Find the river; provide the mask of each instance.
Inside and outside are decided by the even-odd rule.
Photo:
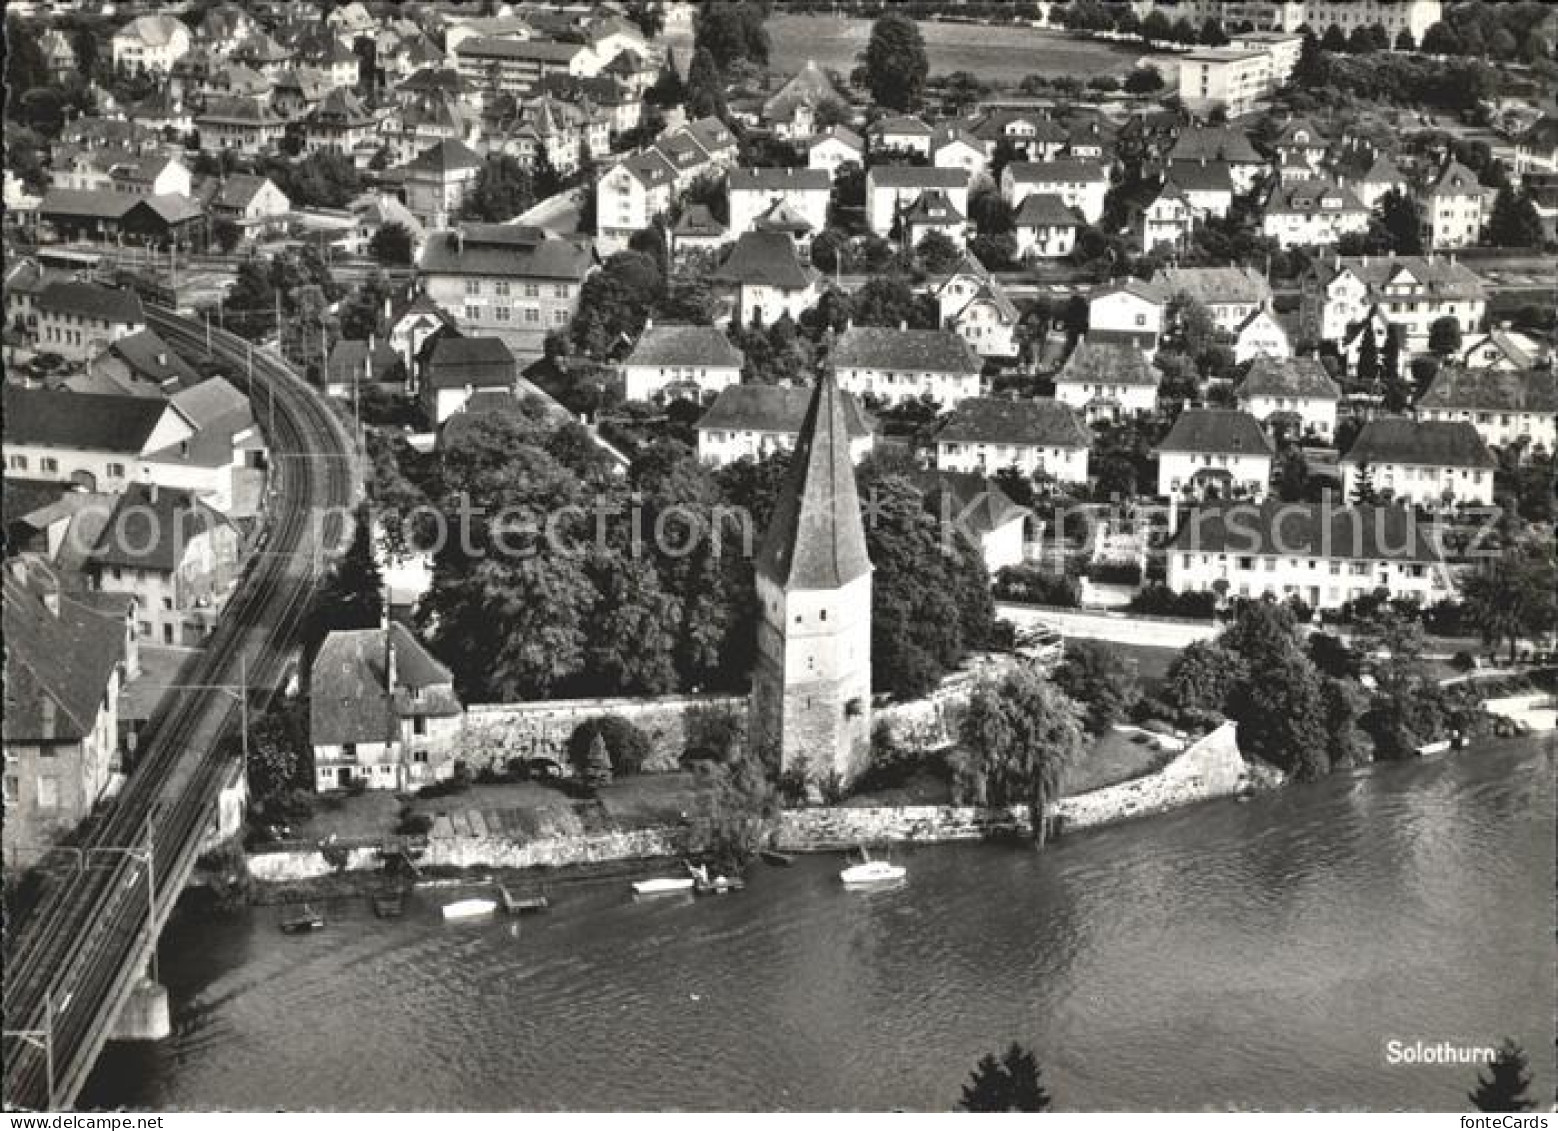
[[[1056,1106],[1078,1108],[1368,1107],[1464,1110],[1475,1067],[1390,1066],[1387,1041],[1483,1045],[1512,1034],[1530,1053],[1539,1096],[1552,1096],[1554,747],[1527,739],[1435,762],[1390,766],[1240,803],[1229,800],[1072,837],[1042,854],[996,845],[929,847],[897,853],[911,875],[898,891],[843,892],[834,856],[805,857],[790,869],[759,866],[744,894],[634,903],[621,880],[560,888],[546,916],[453,926],[436,917],[449,892],[419,892],[402,921],[378,922],[361,899],[327,906],[328,929],[308,937],[282,936],[274,907],[215,923],[177,919],[163,938],[162,975],[173,997],[175,1037],[158,1045],[112,1046],[99,1064],[82,1103],[152,1108],[537,1109],[947,1109],[979,1055],[1017,1038],[1037,1049]]]

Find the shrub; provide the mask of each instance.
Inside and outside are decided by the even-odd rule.
[[[1033,566],[1008,566],[998,572],[994,585],[994,594],[998,599],[1019,601],[1061,607],[1077,607],[1080,603],[1080,592],[1076,579],[1042,571]]]
[[[271,795],[262,804],[260,810],[262,821],[267,824],[290,826],[306,823],[315,813],[316,796],[306,790],[294,789]]]
[[[1217,597],[1213,593],[1196,591],[1177,593],[1162,585],[1149,585],[1133,597],[1127,607],[1129,611],[1145,615],[1211,620],[1215,614]]]
[[[407,836],[426,836],[430,831],[434,823],[431,814],[415,811],[407,807],[401,811],[395,831],[398,835]]]
[[[1452,655],[1451,664],[1457,670],[1463,672],[1469,672],[1475,669],[1477,665],[1476,657],[1469,651],[1461,650]]]
[[[1095,562],[1088,567],[1088,576],[1093,582],[1103,584],[1138,585],[1142,582],[1142,566],[1136,562]]]
[[[738,753],[745,740],[744,719],[736,712],[726,707],[708,706],[691,709],[685,719],[685,740],[684,761],[726,761]]]
[[[603,715],[582,721],[573,731],[566,745],[566,751],[569,762],[578,774],[584,775],[589,764],[590,746],[597,733],[602,737],[613,771],[618,775],[638,774],[652,753],[652,742],[644,731],[620,715]]]
[[[857,794],[892,788],[902,785],[927,765],[926,752],[897,741],[887,723],[878,723],[872,730],[870,761],[853,783],[852,792]]]

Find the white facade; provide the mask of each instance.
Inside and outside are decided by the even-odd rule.
[[[132,71],[143,70],[149,73],[166,74],[171,71],[175,62],[191,49],[191,35],[188,27],[171,15],[159,14],[139,17],[114,34],[111,41],[111,54],[114,65]]]
[[[1086,414],[1090,420],[1105,414],[1098,411],[1094,402],[1101,401],[1113,402],[1109,415],[1148,413],[1154,411],[1157,405],[1158,387],[1149,384],[1116,382],[1105,379],[1068,379],[1058,373],[1054,386],[1054,395],[1056,399]]]
[[[737,429],[704,428],[700,426],[698,430],[697,453],[700,461],[713,467],[722,467],[746,458],[758,461],[777,451],[792,452],[798,435],[797,431],[747,428]],[[851,460],[857,464],[871,452],[874,444],[874,434],[869,432],[864,435],[851,438],[849,445]]]
[[[1236,365],[1260,356],[1283,358],[1292,356],[1291,344],[1287,332],[1269,309],[1263,308],[1236,328],[1234,349]]]
[[[722,389],[740,382],[740,366],[682,365],[678,366],[625,364],[621,367],[625,400],[647,401],[657,398],[671,385],[696,384],[700,399],[706,399],[717,394]]]
[[[1457,502],[1492,505],[1495,474],[1491,469],[1456,467],[1426,464],[1369,461],[1367,465],[1374,490],[1382,494],[1387,492],[1394,501],[1426,505],[1439,505],[1448,498]],[[1360,478],[1360,464],[1344,456],[1339,465],[1343,478],[1343,493],[1346,498],[1353,498]]]
[[[860,398],[871,396],[888,406],[928,396],[946,409],[963,400],[980,395],[981,378],[979,372],[909,371],[891,371],[883,369],[850,367],[835,369],[836,380],[841,389]]]
[[[1198,475],[1206,482],[1206,472],[1222,472],[1231,477],[1230,490],[1257,499],[1265,495],[1269,483],[1272,461],[1270,453],[1208,453],[1159,450],[1157,494],[1161,497],[1171,497],[1194,491]]]
[[[1454,595],[1443,567],[1435,563],[1296,555],[1216,553],[1202,554],[1181,552],[1167,554],[1167,586],[1174,592],[1220,592],[1231,598],[1298,598],[1315,609],[1333,609],[1384,588],[1394,597],[1429,605]]]
[[[821,169],[829,173],[830,177],[836,177],[839,169],[846,164],[863,164],[863,152],[859,149],[835,136],[827,136],[812,144],[808,150],[808,167],[812,169]]]
[[[988,476],[1013,466],[1028,475],[1041,471],[1060,482],[1081,484],[1087,482],[1089,450],[1085,447],[1061,447],[1006,443],[937,440],[936,449],[936,468],[941,471],[974,473]]]
[[[1262,394],[1240,397],[1239,407],[1263,422],[1278,413],[1291,413],[1300,417],[1302,430],[1327,439],[1334,435],[1337,417],[1338,401],[1333,398],[1272,394]]]
[[[1177,249],[1188,238],[1193,226],[1193,216],[1191,206],[1183,196],[1161,193],[1141,212],[1141,239],[1144,250],[1150,252],[1161,245]]]
[[[1227,48],[1194,50],[1179,58],[1179,92],[1186,108],[1194,114],[1205,114],[1216,108],[1223,108],[1231,119],[1247,113],[1276,88],[1275,61],[1269,49]]]
[[[1097,224],[1102,216],[1109,182],[1101,167],[1096,170],[1097,176],[1054,178],[1026,175],[1017,171],[1017,165],[1007,165],[1002,175],[1002,194],[1014,209],[1020,208],[1023,199],[1034,192],[1059,196],[1066,206],[1076,209],[1088,224]]]
[[[1108,333],[1129,333],[1135,335],[1151,335],[1153,345],[1146,349],[1150,357],[1162,332],[1164,303],[1156,299],[1150,299],[1126,289],[1112,289],[1107,293],[1091,299],[1089,303],[1089,332],[1102,331]]]
[[[968,184],[944,183],[945,178],[927,179],[926,183],[907,186],[882,185],[876,182],[874,169],[867,174],[867,222],[874,233],[885,236],[890,233],[900,210],[908,208],[929,188],[941,189],[954,209],[966,217],[968,213]]]
[[[831,192],[830,186],[813,184],[815,177],[808,175],[801,184],[785,185],[781,179],[775,178],[757,188],[741,188],[733,178],[728,194],[729,208],[729,233],[732,238],[752,229],[754,222],[775,204],[782,201],[810,225],[813,232],[821,232],[827,226],[827,215]]]

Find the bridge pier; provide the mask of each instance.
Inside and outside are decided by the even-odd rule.
[[[119,1015],[110,1039],[121,1041],[161,1041],[171,1036],[171,1022],[167,990],[160,984],[144,974],[132,990]]]

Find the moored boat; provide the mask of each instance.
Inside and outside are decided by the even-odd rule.
[[[694,878],[689,877],[663,877],[633,882],[632,887],[636,895],[657,895],[691,891],[695,884]]]
[[[282,932],[288,934],[298,934],[310,932],[324,928],[324,917],[308,905],[304,904],[298,914],[283,920],[280,925]]]
[[[905,867],[883,860],[874,860],[862,849],[862,863],[845,868],[839,873],[840,879],[846,886],[859,886],[878,885],[900,881],[906,878],[907,872]]]
[[[496,900],[485,898],[470,898],[443,905],[442,910],[443,918],[448,921],[469,919],[489,915],[495,912],[498,905]]]

